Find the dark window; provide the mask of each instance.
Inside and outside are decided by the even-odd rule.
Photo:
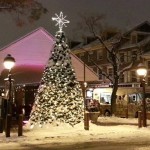
[[[137,59],[137,51],[132,51],[131,54],[132,59]]]
[[[109,76],[113,77],[111,76],[113,76],[113,69],[112,68],[108,68],[108,72]]]
[[[122,75],[124,74],[120,75],[119,81],[120,83],[124,83],[124,75]]]
[[[102,60],[103,59],[103,55],[102,50],[98,50],[100,51],[97,51],[97,60]]]
[[[147,81],[147,85],[150,86],[150,77],[148,77]]]
[[[147,62],[148,68],[149,70],[150,68],[150,61]]]
[[[93,52],[88,52],[88,62],[91,62],[92,58]]]
[[[95,66],[91,67],[93,66],[89,67],[95,72],[98,73],[97,67],[93,67]]]
[[[120,62],[124,62],[125,61],[124,54],[125,53],[121,53],[120,56]]]
[[[135,71],[131,71],[131,82],[137,82],[137,76]]]
[[[102,80],[103,78],[103,76],[100,70],[98,70],[99,80]]]
[[[137,34],[132,34],[131,37],[131,44],[137,43]]]

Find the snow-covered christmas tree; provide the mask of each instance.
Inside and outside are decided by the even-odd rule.
[[[44,71],[40,86],[39,86],[37,94],[35,98],[35,102],[32,109],[30,117],[30,122],[31,126],[37,125],[41,126],[45,124],[53,124],[58,125],[61,123],[66,123],[71,125],[74,126],[74,125],[83,121],[83,101],[82,90],[79,83],[76,78],[74,69],[73,68],[71,60],[70,51],[69,47],[68,47],[66,39],[65,34],[62,30],[63,26],[66,26],[65,23],[69,23],[69,21],[65,19],[66,15],[64,18],[62,11],[59,17],[56,13],[56,18],[51,18],[57,22],[56,26],[57,25],[59,25],[59,31],[55,34],[56,40],[55,45],[52,54]]]

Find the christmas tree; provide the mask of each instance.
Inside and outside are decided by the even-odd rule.
[[[45,68],[37,94],[35,98],[35,102],[32,109],[30,117],[30,122],[31,126],[37,125],[41,126],[48,123],[53,124],[59,125],[61,123],[67,123],[73,126],[83,120],[83,100],[82,91],[79,83],[76,78],[74,68],[73,70],[71,59],[70,52],[65,35],[65,34],[62,30],[63,26],[67,26],[64,24],[70,22],[64,18],[62,11],[59,17],[56,13],[56,18],[52,18],[52,19],[57,21],[57,25],[59,25],[59,31],[55,34],[56,40],[55,45],[50,58],[49,59],[48,63]]]

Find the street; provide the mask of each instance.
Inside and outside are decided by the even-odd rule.
[[[144,142],[142,141],[141,143],[137,142],[117,142],[119,143],[112,141],[99,141],[95,142],[94,141],[90,142],[80,143],[69,144],[57,143],[58,142],[54,143],[37,144],[21,144],[13,145],[13,147],[9,147],[9,143],[2,148],[1,150],[20,150],[18,149],[25,150],[44,150],[149,150],[150,148],[150,143],[148,141]]]

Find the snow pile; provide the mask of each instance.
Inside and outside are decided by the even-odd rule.
[[[143,137],[148,138],[150,141],[150,127],[144,128],[138,128],[138,120],[135,118],[130,119],[132,118],[126,119],[127,118],[108,117],[99,117],[98,120],[97,124],[90,123],[89,126],[89,130],[84,130],[84,123],[82,122],[78,124],[73,127],[68,124],[61,124],[60,126],[56,126],[48,125],[50,126],[45,126],[42,128],[35,128],[31,129],[27,128],[25,129],[29,130],[28,132],[24,133],[25,134],[27,133],[27,135],[34,137],[38,136],[38,138],[50,138],[57,139],[57,141],[62,142],[62,141],[67,142],[81,142],[95,140],[100,140],[98,139],[105,140],[114,140],[116,139],[127,140],[131,138],[132,139],[136,137],[139,137],[139,140],[142,140]],[[150,124],[150,121],[148,121],[148,124]],[[59,135],[59,139],[57,138]]]
[[[94,141],[110,141],[115,142],[117,141],[118,143],[123,142],[131,141],[135,142],[149,142],[150,140],[150,126],[146,128],[138,128],[138,123],[137,125],[138,120],[133,118],[133,119],[120,118],[114,117],[99,117],[98,120],[97,124],[94,124],[90,122],[90,125],[89,130],[84,130],[84,124],[83,122],[78,124],[73,127],[68,124],[62,124],[59,126],[55,126],[51,125],[47,126],[43,126],[43,128],[38,128],[38,127],[31,129],[27,126],[24,127],[23,137],[18,137],[16,132],[12,132],[10,138],[5,138],[5,137],[4,133],[0,135],[0,141],[2,144],[0,145],[0,149],[2,149],[6,146],[11,145],[16,146],[21,144],[25,145],[34,144],[41,144],[52,143],[50,144],[59,143],[76,143]],[[150,125],[150,122],[148,119],[148,125]]]

